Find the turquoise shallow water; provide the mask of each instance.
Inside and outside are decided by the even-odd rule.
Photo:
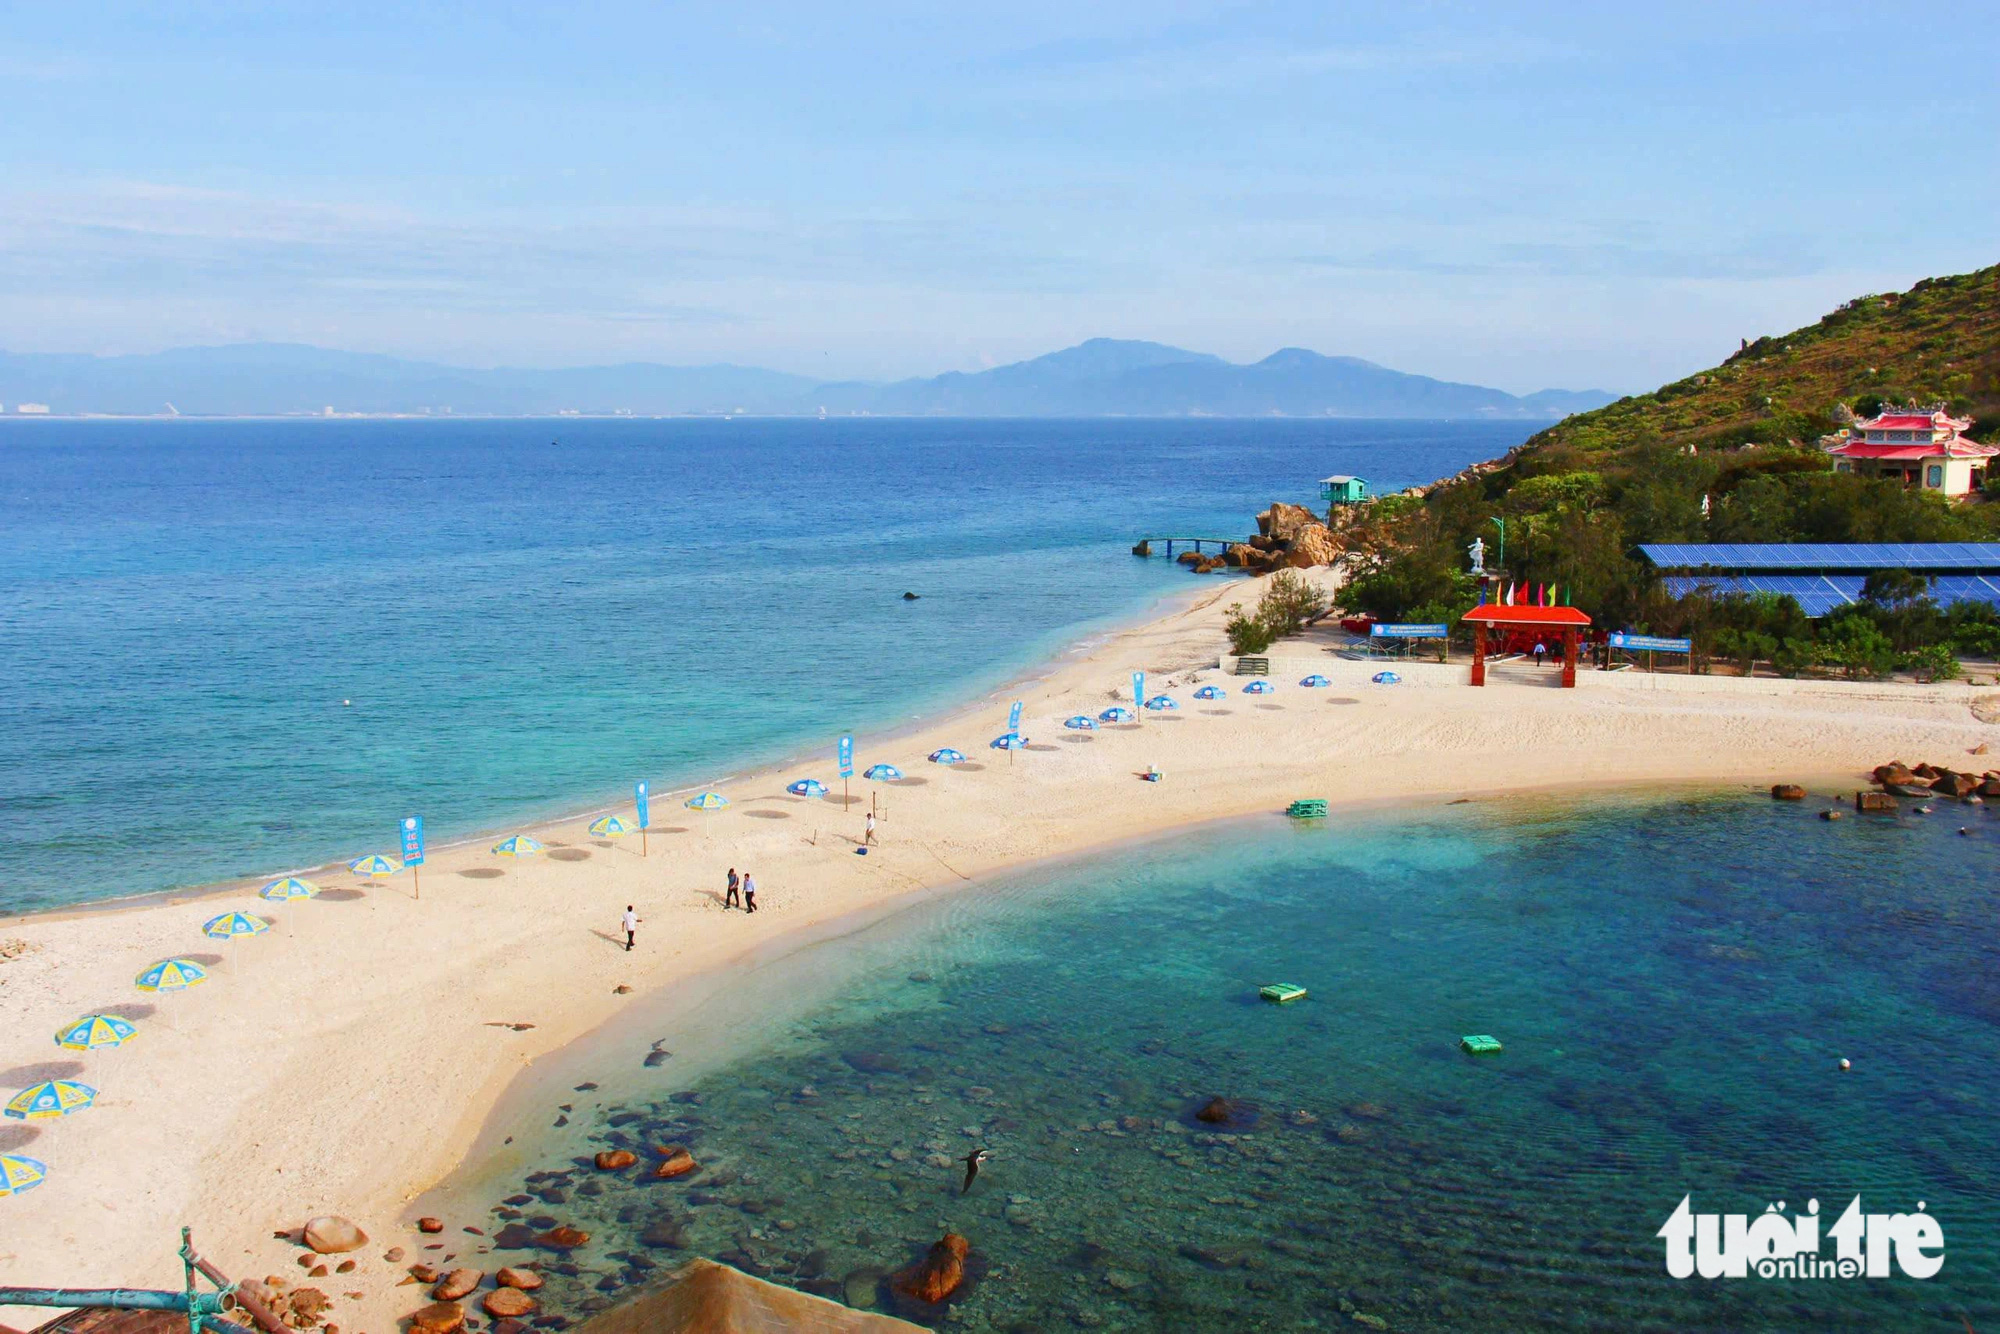
[[[403,813],[423,813],[434,841],[623,799],[641,777],[661,791],[825,744],[844,729],[865,736],[990,687],[1093,629],[1139,613],[1190,576],[1127,554],[1144,532],[1241,535],[1271,498],[1312,499],[1318,476],[1353,471],[1387,487],[1428,480],[1505,450],[1527,433],[1522,424],[1317,422],[535,421],[50,423],[0,422],[0,914],[286,869],[385,850]]]
[[[1029,870],[763,967],[674,1022],[685,1033],[739,1026],[755,1036],[735,1059],[682,1080],[671,1057],[602,1073],[550,1111],[549,1146],[487,1192],[495,1227],[584,1226],[593,1240],[566,1258],[524,1249],[495,1256],[543,1262],[557,1321],[597,1310],[694,1252],[839,1298],[888,1304],[878,1280],[951,1227],[973,1242],[976,1282],[948,1311],[904,1313],[964,1330],[1297,1330],[1384,1327],[1393,1330],[1964,1330],[2000,1322],[2000,934],[1992,899],[2000,821],[1974,808],[1825,824],[1807,807],[1727,793],[1608,801],[1527,800],[1335,819],[1315,828],[1263,821],[1207,829],[1070,864]],[[1759,1214],[1768,1202],[1821,1200],[1827,1225],[1855,1194],[1874,1212],[1927,1209],[1943,1226],[1946,1266],[1934,1279],[1674,1281],[1657,1230],[1686,1193],[1697,1211]],[[582,1153],[687,1144],[702,1168],[675,1183],[592,1172]],[[1249,1103],[1255,1117],[1220,1134],[1189,1114],[1213,1094]],[[977,1144],[997,1154],[969,1196],[957,1195],[958,1158]],[[1280,978],[1308,986],[1310,999],[1282,1008],[1257,1002],[1254,987]],[[1505,1054],[1473,1060],[1454,1045],[1475,1031],[1501,1037]],[[815,994],[772,1026],[759,1016],[794,986]]]

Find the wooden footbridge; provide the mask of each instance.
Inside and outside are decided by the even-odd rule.
[[[1228,538],[1170,536],[1172,537],[1148,536],[1140,539],[1132,548],[1133,555],[1147,557],[1154,554],[1154,544],[1164,545],[1164,555],[1169,559],[1174,558],[1174,548],[1177,544],[1198,554],[1202,553],[1204,545],[1211,547],[1217,552],[1225,551],[1228,546],[1242,544],[1243,538]]]

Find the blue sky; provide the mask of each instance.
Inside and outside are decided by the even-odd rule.
[[[1520,391],[1549,386],[1641,389],[1714,362],[1739,339],[1806,323],[1847,297],[2000,261],[2000,25],[1989,5],[1395,5],[1022,2],[988,8],[851,1],[838,5],[0,5],[0,346],[15,351],[140,351],[196,343],[282,339],[479,365],[734,361],[827,376],[896,377],[1007,362],[1097,335],[1159,339],[1248,361],[1290,344]]]

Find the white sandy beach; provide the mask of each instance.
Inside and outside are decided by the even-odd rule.
[[[1031,749],[1008,758],[985,744],[1003,729],[1004,704],[948,716],[884,744],[857,737],[857,768],[888,760],[909,775],[902,785],[853,784],[857,806],[843,813],[830,757],[728,782],[729,810],[704,815],[656,800],[649,858],[635,837],[602,844],[575,822],[534,831],[567,859],[497,859],[481,844],[433,854],[414,900],[409,876],[365,883],[343,873],[321,882],[338,893],[280,908],[257,900],[254,886],[0,923],[0,937],[29,947],[0,966],[0,1083],[8,1092],[38,1078],[75,1077],[101,1090],[96,1107],[60,1121],[0,1125],[0,1145],[47,1161],[47,1183],[0,1204],[0,1284],[178,1286],[177,1227],[191,1224],[201,1250],[235,1277],[300,1276],[297,1246],[273,1237],[322,1212],[352,1217],[373,1237],[354,1272],[318,1280],[342,1332],[384,1334],[425,1299],[381,1253],[399,1244],[419,1258],[409,1204],[463,1156],[501,1092],[527,1067],[673,983],[720,968],[779,937],[942,885],[977,894],[984,873],[1197,822],[1278,809],[1293,797],[1431,801],[1518,790],[1697,781],[1766,783],[1842,774],[1850,793],[1877,762],[1961,757],[1995,732],[1970,711],[1978,690],[1691,680],[1663,690],[1623,681],[1563,692],[1515,668],[1484,689],[1368,686],[1351,670],[1330,689],[1299,689],[1294,672],[1262,699],[1216,671],[1224,607],[1260,591],[1234,579],[1201,582],[1183,606],[1064,660],[1020,690]],[[119,1049],[73,1054],[51,1044],[57,1027],[89,1011],[148,1005],[137,1040]],[[1132,669],[1180,697],[1181,710],[1080,738],[1059,722],[1129,699]],[[227,955],[205,987],[151,998],[134,990],[133,976],[163,957]],[[274,917],[278,929],[250,940],[208,941],[199,923],[231,907]],[[733,865],[756,874],[761,911],[753,917],[721,910],[723,873]],[[853,855],[870,789],[883,801],[879,850]],[[782,784],[807,773],[830,783],[834,800],[794,799]],[[629,901],[643,918],[636,952],[623,951],[618,916]],[[972,760],[956,770],[924,762],[927,752],[949,744]],[[1191,698],[1196,673],[1230,692],[1212,705]],[[0,1322],[28,1328],[48,1313],[12,1309]],[[1157,785],[1135,776],[1151,763],[1167,774]]]

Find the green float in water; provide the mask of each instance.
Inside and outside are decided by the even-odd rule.
[[[1324,818],[1327,814],[1327,801],[1322,798],[1294,800],[1288,807],[1286,813],[1290,818]]]
[[[1462,1037],[1460,1041],[1461,1049],[1470,1054],[1498,1054],[1504,1050],[1502,1043],[1490,1035],[1468,1035]]]
[[[1305,988],[1291,983],[1274,983],[1260,987],[1259,994],[1264,1000],[1282,1004],[1305,998],[1308,994]]]

